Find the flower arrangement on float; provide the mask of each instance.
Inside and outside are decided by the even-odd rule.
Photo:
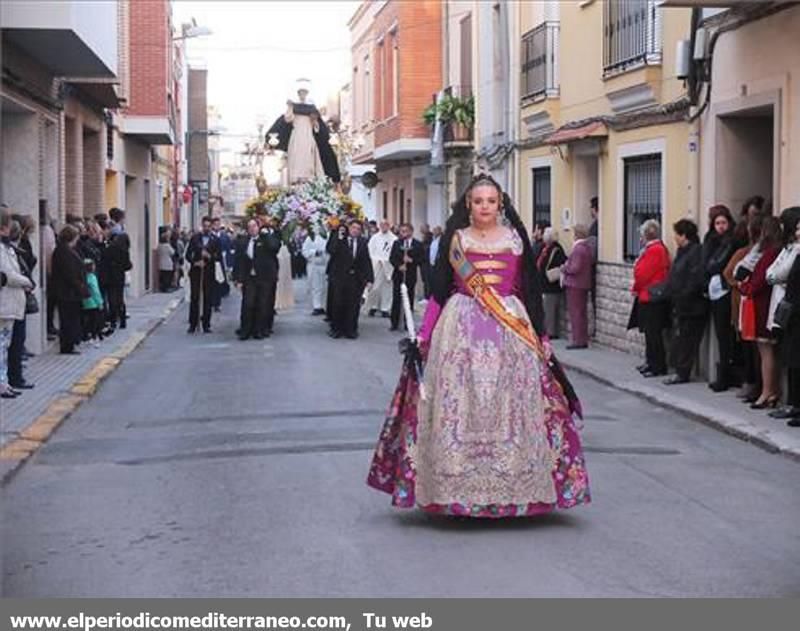
[[[287,243],[310,231],[326,236],[329,230],[335,229],[344,221],[355,218],[364,221],[363,207],[348,196],[338,192],[333,184],[325,178],[321,178],[286,188],[273,188],[247,203],[246,209],[248,216],[265,215],[270,216],[280,231],[283,241]]]

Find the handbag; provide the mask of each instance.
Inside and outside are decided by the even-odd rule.
[[[39,313],[40,309],[38,300],[33,292],[26,292],[25,295],[26,296],[25,313],[27,315]]]
[[[669,298],[669,284],[665,281],[649,288],[648,291],[650,299],[649,302],[652,303],[666,302]]]
[[[794,305],[785,298],[784,298],[778,303],[773,316],[773,321],[774,325],[782,329],[786,329],[788,325],[794,310]]]
[[[561,271],[559,267],[554,267],[556,268],[548,269],[545,273],[546,277],[548,281],[552,283],[560,281],[561,277]]]
[[[754,300],[748,296],[742,296],[740,308],[740,336],[743,341],[755,341],[757,336],[757,326],[756,305]]]

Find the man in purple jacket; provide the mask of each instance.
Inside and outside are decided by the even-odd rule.
[[[592,245],[588,240],[589,232],[586,226],[582,224],[576,224],[573,229],[575,239],[572,251],[562,269],[562,283],[565,289],[571,333],[571,343],[565,348],[570,349],[588,348],[588,330],[587,301],[592,285],[592,269],[594,257]]]

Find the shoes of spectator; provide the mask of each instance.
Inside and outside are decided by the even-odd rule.
[[[0,394],[0,398],[7,399],[14,399],[18,397],[21,393],[10,388],[8,388]]]
[[[789,419],[800,416],[800,409],[793,406],[785,406],[785,407],[775,410],[767,414],[769,417],[777,419]]]
[[[187,329],[187,333],[189,334],[193,334],[196,333],[197,329],[197,327],[191,326]]]
[[[649,365],[645,363],[636,367],[636,370],[642,373],[649,370]]]
[[[314,309],[311,314],[313,316],[325,315],[325,311],[322,309]]]
[[[204,334],[208,334],[212,333],[212,329],[209,327],[203,327],[203,332]]]
[[[358,339],[359,335],[358,333],[352,333],[354,334],[349,334],[345,336],[347,339],[351,339],[353,340]]]
[[[328,336],[334,339],[336,339],[342,337],[342,334],[337,331],[329,331]]]
[[[35,384],[25,381],[19,382],[8,382],[12,389],[17,390],[29,390],[34,388]]]
[[[391,314],[389,312],[385,311],[381,311],[381,317],[384,318],[390,318],[391,316]]]
[[[373,308],[368,311],[368,317],[374,317],[376,314],[377,310]]]
[[[589,345],[581,345],[571,344],[566,346],[566,350],[570,350],[587,349]]]
[[[787,421],[787,426],[792,427],[800,427],[800,416],[791,419]]]
[[[687,378],[677,375],[672,375],[663,381],[664,385],[675,385],[688,383],[690,380]]]
[[[53,341],[57,339],[57,334],[52,333],[48,333],[47,336],[47,340],[49,341]]]
[[[641,375],[645,378],[652,378],[667,375],[666,371],[657,371],[649,370],[642,371]]]
[[[249,334],[247,335],[243,335],[239,334],[237,336],[240,341],[244,341],[249,340],[251,336]],[[259,339],[258,336],[252,336],[256,339]]]

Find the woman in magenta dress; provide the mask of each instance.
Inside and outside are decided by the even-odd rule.
[[[425,369],[416,371],[413,359],[406,363],[370,468],[367,484],[392,495],[393,504],[400,507],[418,506],[427,512],[478,517],[530,516],[590,502],[588,478],[574,416],[580,414],[580,406],[547,341],[535,333],[543,326],[541,293],[529,237],[510,200],[490,176],[477,176],[454,207],[443,236],[434,271],[433,291],[413,353],[419,352],[417,365]]]

